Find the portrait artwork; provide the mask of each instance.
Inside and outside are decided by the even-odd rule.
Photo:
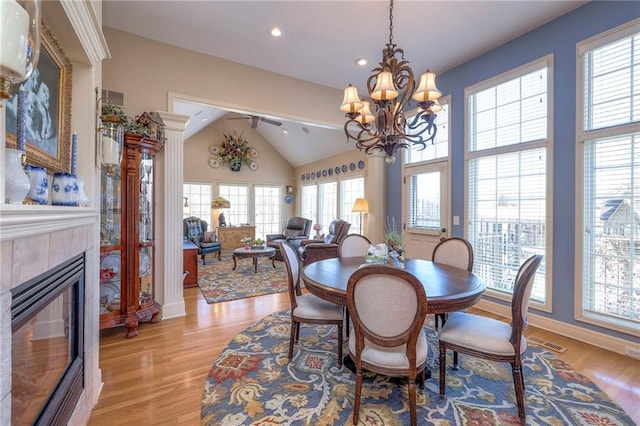
[[[41,36],[41,48],[37,66],[30,78],[21,84],[14,85],[14,96],[6,101],[6,126],[7,140],[6,147],[16,148],[18,100],[18,90],[25,90],[25,98],[24,112],[27,161],[28,163],[46,168],[50,173],[70,171],[70,154],[71,84],[71,64],[46,25],[43,22]]]

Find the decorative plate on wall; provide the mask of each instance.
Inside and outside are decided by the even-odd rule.
[[[358,163],[358,167],[359,169],[363,169],[365,166],[365,164],[363,160],[360,160]]]
[[[331,169],[328,169],[328,175],[331,176],[333,175],[333,169],[329,168]]]
[[[340,167],[338,166],[336,166],[334,170],[336,174],[336,175],[340,174]]]
[[[291,204],[293,201],[293,196],[291,195],[286,195],[284,198],[285,203],[287,204]]]
[[[249,152],[249,157],[253,159],[257,158],[258,156],[258,152],[255,148],[251,148]]]
[[[209,147],[209,152],[213,155],[218,155],[220,151],[220,148],[218,146],[214,145],[213,145]]]
[[[319,169],[316,173],[317,178],[320,178],[321,174],[321,172]]]
[[[305,180],[305,176],[303,173],[301,176],[301,180],[304,181]]]
[[[310,178],[310,173],[306,173],[306,179],[309,180]]]
[[[258,164],[254,161],[253,160],[249,166],[250,170],[254,171],[257,170],[258,166]]]
[[[325,177],[327,176],[327,171],[326,169],[322,171],[322,176]]]
[[[346,164],[343,164],[342,167],[342,172],[345,173],[346,173],[348,169],[347,168]]]
[[[315,179],[316,178],[316,174],[317,173],[313,172],[311,174],[311,179]]]
[[[216,159],[211,158],[208,163],[210,167],[215,168],[219,168],[220,166],[220,162]]]
[[[350,171],[354,171],[356,168],[356,167],[355,163],[351,162],[349,166]]]

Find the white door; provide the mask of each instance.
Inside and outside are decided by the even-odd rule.
[[[443,161],[414,167],[406,167],[405,172],[405,190],[403,203],[405,207],[404,220],[406,227],[404,231],[407,257],[431,260],[433,249],[438,242],[449,236],[449,182],[447,162]]]

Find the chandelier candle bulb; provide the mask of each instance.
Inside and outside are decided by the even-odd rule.
[[[6,72],[21,80],[25,80],[26,78],[28,51],[26,44],[28,39],[29,27],[29,16],[26,10],[22,8],[18,2],[14,0],[2,1],[0,12],[2,27],[1,45],[0,56],[2,59],[2,75],[4,76]]]
[[[118,142],[112,138],[104,135],[102,139],[103,161],[106,164],[112,164],[117,165],[119,161],[119,149]]]
[[[361,101],[357,91],[357,88],[349,84],[349,86],[344,89],[344,96],[342,104],[340,109],[344,112],[349,113],[355,113],[363,108],[363,104]]]
[[[393,75],[390,71],[385,71],[378,74],[377,78],[377,82],[373,92],[371,94],[371,98],[375,100],[390,100],[394,99],[398,97],[398,93],[393,82]]]
[[[441,96],[441,92],[437,88],[435,82],[436,77],[434,73],[427,71],[421,75],[419,86],[416,91],[412,98],[418,102],[435,101]]]

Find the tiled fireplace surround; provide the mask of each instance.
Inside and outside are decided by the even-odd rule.
[[[11,424],[11,346],[12,342],[11,319],[11,289],[82,252],[86,257],[84,345],[85,379],[84,390],[76,407],[69,424],[87,424],[91,410],[99,394],[100,381],[98,366],[98,353],[99,337],[96,308],[99,304],[90,302],[97,298],[96,290],[98,286],[90,278],[98,276],[97,269],[99,254],[98,234],[97,230],[99,218],[97,210],[89,208],[76,208],[4,205],[0,207],[0,388],[0,425]]]

